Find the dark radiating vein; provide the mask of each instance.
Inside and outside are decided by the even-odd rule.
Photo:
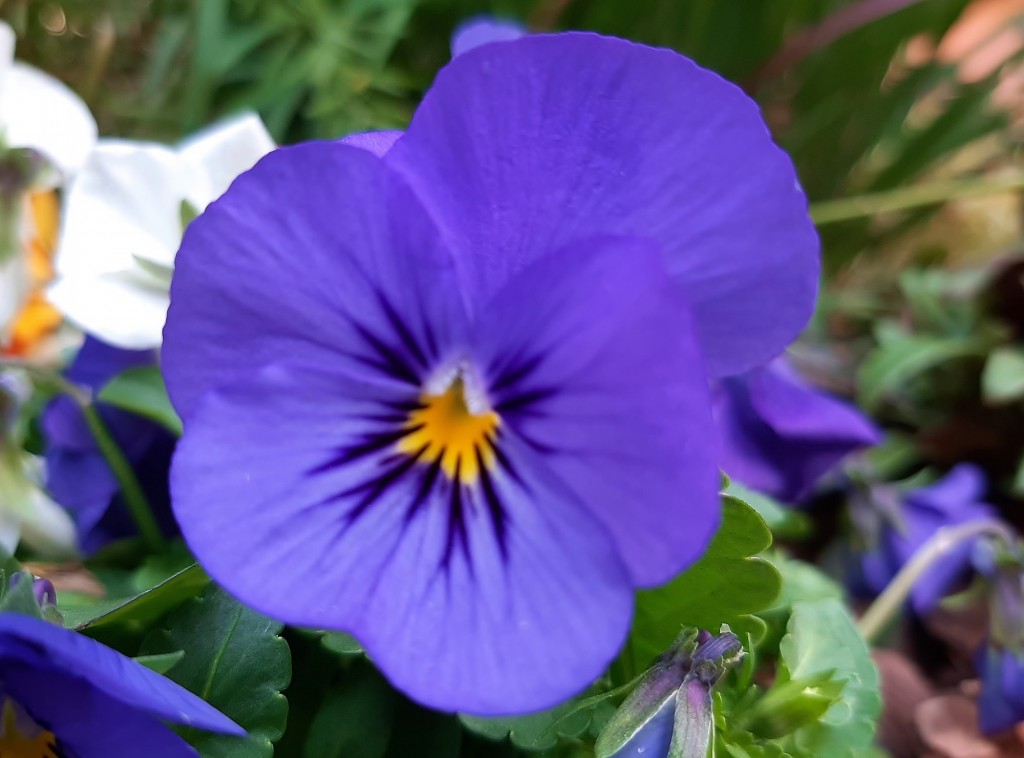
[[[456,542],[460,543],[468,568],[472,573],[472,562],[467,530],[463,487],[460,483],[459,478],[461,463],[461,457],[456,463],[454,475],[449,484],[449,516],[445,549],[441,561],[441,567],[449,567],[455,551]]]
[[[311,475],[322,474],[344,464],[350,463],[382,450],[397,443],[406,436],[423,428],[422,424],[410,426],[366,435],[362,441],[356,444],[338,449],[335,455],[307,472]]]
[[[525,391],[517,395],[503,399],[496,405],[495,410],[500,416],[515,413],[535,413],[540,412],[536,405],[556,395],[558,391],[553,388],[537,388],[539,389]]]
[[[362,338],[371,345],[379,358],[379,362],[364,356],[354,355],[355,358],[382,371],[394,379],[413,385],[419,386],[422,380],[413,366],[410,366],[406,359],[367,328],[358,322],[352,321],[352,325]]]
[[[418,364],[416,368],[423,372],[428,366],[428,360],[422,349],[405,322],[384,295],[378,291],[377,296],[380,305],[392,327],[399,336],[402,343]]]
[[[501,371],[492,386],[489,388],[492,395],[498,395],[504,390],[523,381],[538,368],[541,362],[541,357],[536,355],[531,357],[523,359],[513,368]]]
[[[507,529],[507,522],[508,514],[501,501],[488,468],[485,464],[482,448],[476,447],[476,454],[480,476],[481,493],[490,518],[503,560],[507,562],[508,558]]]

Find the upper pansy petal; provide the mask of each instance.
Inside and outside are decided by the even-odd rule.
[[[27,644],[40,653],[52,667],[75,673],[112,698],[166,720],[213,731],[238,734],[245,733],[236,724],[204,701],[176,684],[115,651],[91,639],[41,620],[18,614],[0,614],[0,655],[11,655],[8,647]]]
[[[790,160],[772,141],[755,104],[737,88],[674,52],[586,33],[528,36],[508,43],[485,45],[459,56],[440,72],[406,132],[386,160],[403,172],[461,252],[462,276],[475,296],[483,301],[524,264],[574,239],[595,234],[627,234],[650,237],[666,250],[671,270],[692,303],[697,334],[711,375],[731,374],[764,362],[779,352],[802,328],[813,310],[818,278],[818,241]]]
[[[186,421],[198,398],[208,390],[285,356],[312,365],[371,365],[415,385],[444,358],[441,351],[454,345],[465,327],[465,315],[449,254],[432,223],[408,188],[371,152],[338,143],[319,142],[276,150],[239,178],[226,193],[188,226],[177,258],[163,348],[164,369],[171,398]]]
[[[553,705],[588,685],[611,661],[627,633],[632,603],[631,584],[605,528],[513,438],[501,439],[503,464],[482,467],[478,481],[464,486],[423,453],[401,451],[402,408],[416,406],[416,391],[370,372],[349,376],[301,366],[273,365],[254,376],[208,393],[194,411],[172,468],[173,502],[187,542],[214,577],[244,602],[293,624],[351,630],[394,685],[429,707],[491,715],[529,711]]]
[[[543,458],[613,536],[636,584],[648,586],[666,581],[702,554],[719,519],[717,450],[706,377],[685,297],[666,272],[661,252],[649,241],[626,238],[591,238],[578,241],[526,266],[479,310],[474,354],[479,357],[484,386],[505,431],[522,439],[537,458]]]
[[[38,150],[56,165],[66,177],[70,177],[81,168],[97,139],[97,125],[86,105],[71,89],[55,78],[31,66],[15,61],[5,73],[0,91],[0,131],[7,146],[32,148]]]
[[[453,33],[450,46],[452,57],[457,56],[482,45],[494,42],[515,40],[527,34],[526,28],[519,22],[487,16],[482,16],[467,20],[459,25]]]

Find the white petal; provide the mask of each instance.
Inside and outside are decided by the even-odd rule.
[[[9,555],[13,555],[19,543],[21,532],[21,517],[15,510],[0,507],[0,547]]]
[[[6,73],[0,93],[0,123],[6,144],[12,147],[30,147],[40,151],[56,164],[66,178],[75,174],[84,163],[97,138],[96,122],[83,101],[69,88],[57,79],[33,67],[14,61]]]
[[[65,200],[65,214],[57,251],[56,268],[61,275],[77,274],[93,277],[134,268],[136,256],[171,266],[181,238],[181,203],[190,181],[188,166],[175,151],[162,145],[114,140],[100,140],[80,173],[70,185]]]
[[[96,276],[70,275],[59,279],[48,292],[49,300],[73,322],[86,332],[116,346],[127,349],[154,349],[161,344],[163,327],[169,302],[169,295],[166,289],[154,285],[137,272],[123,271]]]
[[[0,20],[0,89],[2,89],[3,80],[13,61],[16,39],[14,31],[9,25]]]
[[[238,175],[252,167],[259,159],[274,149],[276,145],[257,114],[246,113],[215,125],[194,135],[180,145],[181,154],[190,165],[197,169],[193,175],[197,180],[192,186],[189,198],[201,212],[208,203],[221,195]]]
[[[75,525],[67,512],[41,491],[37,489],[31,501],[31,509],[21,522],[21,539],[38,553],[51,558],[64,558],[74,556],[77,552],[77,535]]]
[[[4,343],[13,324],[15,318],[20,311],[31,291],[32,283],[22,255],[14,255],[4,263],[0,264],[0,344]]]

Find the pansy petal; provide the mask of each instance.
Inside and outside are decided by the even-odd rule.
[[[17,643],[27,643],[37,650],[57,668],[68,670],[87,680],[112,698],[172,722],[225,733],[242,734],[241,728],[207,703],[178,685],[115,651],[91,639],[41,620],[17,614],[0,614],[0,656],[4,656],[4,647],[9,639]]]
[[[403,131],[386,131],[374,131],[352,134],[340,139],[341,143],[366,150],[378,157],[383,157],[403,135]]]
[[[66,177],[70,177],[82,167],[97,138],[97,124],[85,104],[72,90],[55,78],[31,66],[15,61],[6,72],[0,92],[0,132],[6,145],[12,147],[26,147],[36,149],[52,161]]]
[[[527,266],[479,311],[480,330],[475,343],[491,404],[502,420],[502,428],[524,440],[535,458],[550,466],[612,534],[636,584],[647,586],[666,581],[701,555],[719,521],[717,451],[706,377],[685,297],[666,272],[659,249],[647,241],[624,238],[592,238],[579,241]]]
[[[806,438],[821,444],[832,441],[847,443],[850,447],[877,444],[882,436],[876,426],[854,407],[811,386],[781,357],[767,366],[750,372],[746,379],[749,389],[751,403],[760,418],[781,436],[789,438]]]
[[[262,157],[274,149],[276,145],[259,116],[254,113],[245,113],[215,124],[192,136],[180,145],[179,152],[184,161],[191,166],[192,189],[185,196],[191,201],[199,205],[198,210],[223,193],[238,175],[251,167]]]
[[[510,463],[487,471],[475,485],[455,486],[439,466],[398,450],[392,438],[378,431],[411,396],[400,382],[273,365],[251,379],[208,393],[195,411],[172,468],[173,502],[185,539],[213,577],[247,604],[293,624],[351,630],[395,686],[430,707],[489,715],[530,711],[553,705],[587,686],[611,661],[627,633],[632,603],[630,582],[605,529],[545,470],[535,467],[512,438],[504,454]]]
[[[166,289],[152,285],[137,270],[127,269],[98,275],[73,273],[64,274],[48,291],[47,297],[64,315],[84,331],[120,348],[131,350],[151,349],[160,346],[169,300]]]
[[[927,509],[949,517],[959,517],[969,504],[978,504],[985,495],[987,485],[985,477],[981,470],[972,464],[959,464],[952,469],[943,478],[929,486],[911,490],[906,499],[920,509]],[[990,506],[982,506],[988,510]]]
[[[451,43],[451,53],[453,57],[457,56],[482,45],[494,42],[507,41],[517,39],[527,34],[526,28],[519,22],[486,16],[469,19],[458,26],[452,36]]]
[[[163,351],[167,387],[179,412],[186,420],[199,397],[208,390],[285,356],[294,361],[314,365],[369,365],[416,385],[457,341],[466,320],[450,257],[433,225],[405,185],[371,152],[338,143],[323,142],[278,149],[236,180],[229,191],[189,225],[177,258]]]
[[[46,670],[17,661],[4,663],[3,683],[10,693],[39,725],[56,734],[62,754],[85,757],[127,755],[141,749],[148,758],[189,758],[198,756],[198,752],[180,737],[152,716],[125,703],[113,699],[80,677],[57,670]],[[61,697],[53,697],[58,691]]]
[[[739,89],[674,52],[587,33],[529,36],[507,43],[484,45],[454,59],[439,75],[417,111],[405,136],[388,155],[387,161],[401,170],[461,251],[467,289],[485,299],[522,265],[572,240],[595,234],[629,234],[651,237],[667,251],[671,270],[692,304],[699,341],[713,376],[735,373],[767,361],[797,335],[812,312],[818,283],[818,242],[790,159],[773,144],[755,104]]]

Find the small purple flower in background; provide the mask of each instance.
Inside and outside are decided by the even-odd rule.
[[[772,143],[755,105],[738,89],[674,53],[586,33],[487,43],[460,56],[441,72],[406,132],[283,148],[264,159],[188,227],[177,261],[162,355],[168,390],[186,426],[171,475],[175,511],[191,549],[220,584],[260,611],[295,624],[352,631],[395,685],[428,706],[487,715],[524,712],[550,706],[582,689],[610,663],[628,632],[634,589],[666,581],[701,555],[718,522],[718,471],[707,378],[747,369],[776,353],[801,329],[813,307],[818,274],[817,241],[790,162]]]
[[[952,469],[944,478],[929,486],[911,490],[901,494],[891,486],[877,485],[854,495],[855,518],[862,524],[870,548],[861,556],[860,566],[861,578],[871,592],[880,593],[918,549],[942,528],[979,520],[990,520],[996,517],[995,509],[982,501],[986,490],[985,478],[980,470],[970,464],[961,464]],[[912,608],[919,614],[925,614],[932,610],[966,573],[971,565],[972,550],[976,540],[966,540],[938,559],[916,582],[910,596]]]
[[[1000,556],[996,554],[997,543],[980,541],[973,552],[974,566],[988,579],[990,620],[986,643],[978,653],[977,668],[982,680],[982,686],[978,701],[979,723],[982,732],[990,734],[1011,728],[1024,719],[1024,566],[1017,545]]]
[[[53,400],[44,413],[42,423],[46,438],[47,487],[53,498],[71,512],[78,526],[82,551],[92,553],[110,541],[136,534],[136,528],[122,500],[118,481],[101,453],[80,409],[72,399],[62,396]],[[133,467],[156,517],[166,532],[176,530],[170,511],[168,473],[175,442],[173,436],[156,423],[133,414],[106,405],[101,402],[98,406],[101,417]],[[70,381],[97,392],[109,381],[126,369],[156,364],[156,351],[123,350],[88,336],[67,372]]]
[[[451,53],[453,57],[460,55],[482,45],[494,42],[515,40],[527,34],[526,28],[519,22],[501,19],[489,16],[480,16],[468,20],[460,24],[453,33],[451,41]]]
[[[244,734],[240,727],[206,703],[174,683],[93,640],[41,620],[12,613],[0,613],[0,756],[101,758],[130,754],[137,748],[153,758],[173,758],[199,755],[196,751],[161,722],[166,721],[229,734]]]
[[[881,434],[871,421],[853,407],[811,386],[795,371],[786,358],[780,357],[743,375],[720,380],[713,389],[714,414],[721,441],[721,466],[727,475],[742,484],[787,503],[795,503],[806,497],[820,478],[854,450],[879,443]]]

